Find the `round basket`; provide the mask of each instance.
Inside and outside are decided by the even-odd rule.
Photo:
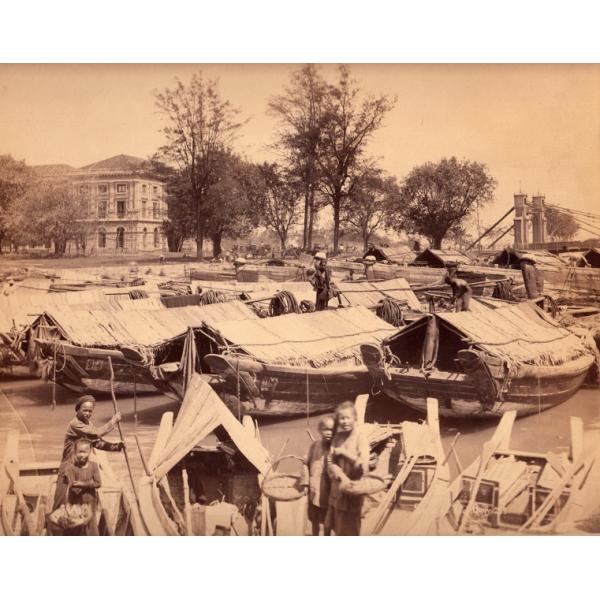
[[[272,464],[271,468],[266,474],[261,487],[262,493],[272,499],[279,501],[293,501],[298,499],[306,494],[306,489],[300,486],[301,475],[285,473],[278,473],[274,472],[280,462],[286,459],[295,459],[304,464],[304,460],[300,457],[293,455],[288,455],[280,458]]]
[[[369,474],[358,480],[352,480],[340,484],[340,491],[346,494],[359,496],[362,495],[368,495],[377,493],[384,490],[386,486],[386,481],[381,477],[373,474]]]

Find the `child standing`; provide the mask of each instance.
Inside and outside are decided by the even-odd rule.
[[[344,402],[336,407],[335,432],[327,458],[328,472],[331,482],[331,488],[329,500],[329,508],[326,520],[327,524],[332,528],[336,536],[360,536],[361,517],[363,497],[351,495],[343,492],[341,486],[351,480],[357,480],[369,472],[369,464],[370,450],[368,440],[358,427],[356,408],[352,402]]]
[[[96,518],[97,498],[97,491],[101,486],[101,478],[98,464],[89,460],[92,448],[91,442],[84,438],[79,438],[74,445],[74,455],[71,463],[66,466],[62,475],[65,483],[68,487],[67,504],[72,505],[78,505],[91,516],[89,522],[85,525],[66,530],[65,535],[79,535],[90,536],[99,535]]]
[[[308,487],[308,516],[312,529],[312,535],[319,536],[320,528],[324,524],[324,535],[330,535],[330,529],[326,526],[325,521],[329,501],[330,483],[327,471],[327,456],[333,435],[335,423],[333,418],[329,416],[320,420],[319,425],[320,440],[313,442],[306,457],[301,484]]]

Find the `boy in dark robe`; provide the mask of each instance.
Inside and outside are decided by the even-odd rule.
[[[74,444],[74,452],[71,460],[64,468],[61,474],[59,474],[68,490],[66,501],[71,506],[79,505],[91,517],[87,524],[64,530],[64,535],[95,536],[99,535],[96,516],[97,502],[97,491],[101,486],[101,478],[98,464],[89,460],[92,448],[91,441],[80,437]]]
[[[322,439],[313,442],[306,457],[302,475],[301,486],[308,486],[308,516],[312,529],[312,535],[316,536],[320,535],[320,527],[325,524],[325,519],[328,509],[330,485],[329,477],[327,473],[327,457],[334,431],[335,423],[332,417],[326,416],[319,423],[319,432]],[[330,535],[330,529],[324,525],[324,535]]]
[[[95,449],[107,451],[122,451],[125,446],[124,442],[113,443],[104,440],[103,436],[112,431],[121,419],[121,414],[117,412],[107,423],[100,427],[96,427],[91,421],[95,405],[95,398],[89,394],[79,398],[75,406],[76,414],[75,418],[70,421],[65,435],[63,451],[53,506],[53,511],[64,503],[67,489],[61,474],[66,466],[71,462],[76,441],[80,439],[86,439]]]

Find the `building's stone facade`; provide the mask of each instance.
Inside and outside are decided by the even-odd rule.
[[[121,155],[73,171],[69,176],[80,198],[87,208],[89,228],[85,250],[85,254],[136,254],[150,252],[161,253],[166,250],[166,241],[162,225],[167,216],[166,196],[163,182],[143,171],[147,163],[142,159]]]

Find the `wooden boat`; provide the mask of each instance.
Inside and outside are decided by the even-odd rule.
[[[545,410],[567,400],[581,387],[595,359],[593,351],[571,332],[561,327],[532,303],[521,303],[494,310],[481,308],[476,311],[429,314],[402,328],[379,346],[365,345],[361,347],[363,358],[376,384],[390,397],[423,412],[426,408],[426,397],[438,398],[441,416],[497,418],[507,411],[516,410],[519,416]]]
[[[405,421],[396,426],[368,424],[362,426],[369,437],[373,453],[377,456],[377,464],[372,473],[384,477],[388,488],[379,494],[367,498],[366,503],[370,507],[363,517],[360,535],[424,535],[436,533],[436,517],[450,482],[450,474],[440,435],[437,400],[429,398],[427,402],[427,420],[423,423]]]
[[[20,462],[18,453],[19,437],[18,431],[10,431],[8,437],[0,472],[0,535],[12,536],[21,535],[48,535],[46,522],[52,508],[59,466],[59,462],[38,462],[29,464]],[[145,535],[135,504],[131,502],[127,493],[116,477],[104,453],[100,451],[93,451],[92,458],[100,467],[102,486],[98,491],[99,499],[98,509],[96,513],[100,535]]]
[[[481,455],[460,473],[451,486],[446,506],[443,505],[438,524],[442,534],[474,533],[479,534],[520,533],[576,533],[578,524],[597,509],[600,486],[600,439],[596,432],[585,435],[581,418],[571,417],[571,446],[569,452],[555,453],[541,453],[516,450],[509,446],[516,413],[512,411],[504,414],[492,438],[484,444]]]
[[[138,489],[142,519],[150,535],[249,535],[255,532],[255,519],[261,498],[259,475],[264,475],[271,467],[271,457],[257,439],[252,425],[246,427],[235,418],[213,390],[198,374],[194,373],[175,423],[171,411],[163,415],[154,446],[146,465],[146,475],[141,478]],[[211,443],[205,440],[214,431],[220,441]]]
[[[290,314],[267,318],[233,322],[229,320],[216,321],[193,332],[191,339],[178,351],[174,349],[169,353],[178,357],[176,362],[162,364],[157,368],[150,369],[133,350],[122,349],[134,367],[153,376],[157,388],[167,395],[182,400],[184,392],[184,375],[182,365],[189,364],[209,379],[224,401],[239,418],[245,414],[256,416],[295,416],[330,411],[336,404],[360,393],[367,393],[371,385],[370,375],[361,361],[359,347],[362,342],[378,342],[396,329],[377,317],[367,308],[358,306],[304,314]]]
[[[56,308],[41,315],[34,325],[35,331],[34,343],[38,352],[37,362],[44,378],[54,380],[59,384],[78,393],[110,393],[110,373],[108,363],[109,356],[113,364],[115,394],[149,393],[157,391],[152,374],[153,367],[180,355],[188,329],[212,322],[215,318],[236,320],[249,318],[258,319],[257,315],[240,301],[201,306],[154,309],[109,310],[105,307],[85,309],[74,308],[61,310]],[[136,369],[124,356],[123,349],[128,349],[143,361],[146,369]]]

